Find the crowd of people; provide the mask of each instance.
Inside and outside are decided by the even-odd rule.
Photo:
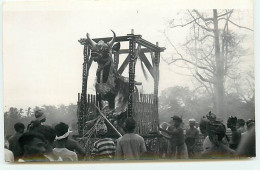
[[[208,116],[203,116],[200,121],[198,126],[195,119],[189,119],[189,128],[185,130],[180,126],[183,124],[182,119],[178,116],[173,116],[170,124],[167,128],[159,127],[160,131],[168,134],[167,136],[161,133],[164,145],[161,145],[161,148],[169,148],[166,150],[160,150],[165,153],[160,153],[160,156],[165,158],[172,159],[195,159],[232,158],[251,157],[255,157],[255,121],[250,119],[246,122],[242,119],[237,119],[237,117],[229,117],[227,121],[227,127],[225,125],[222,121],[218,120],[215,114],[209,112]],[[227,135],[227,129],[228,127],[231,131],[231,135]],[[202,147],[200,147],[199,143],[202,143]],[[200,137],[202,134],[203,138]],[[203,139],[203,141],[199,140]]]
[[[96,133],[98,140],[94,142],[90,153],[86,151],[79,143],[70,136],[71,132],[69,126],[65,123],[61,122],[52,127],[45,124],[46,118],[43,111],[39,109],[35,111],[35,120],[28,124],[26,129],[25,125],[19,122],[14,125],[15,134],[5,137],[5,160],[8,162],[47,162],[97,160],[134,160],[147,159],[148,154],[146,143],[143,137],[135,133],[136,123],[134,119],[130,117],[126,119],[123,126],[124,130],[124,135],[115,140],[108,137],[108,129],[104,120],[97,124],[96,129]],[[217,120],[216,116],[211,112],[206,116],[202,117],[198,126],[196,119],[189,119],[189,129],[184,129],[182,118],[175,115],[171,118],[170,125],[164,124],[158,127],[160,145],[159,153],[156,153],[159,159],[184,159],[207,158],[224,158],[247,157],[255,157],[255,135],[254,120],[249,120],[246,122],[242,119],[238,119],[235,117],[230,117],[227,122],[227,128],[230,128],[232,133],[230,138],[226,133],[226,127],[222,122]],[[204,137],[202,148],[198,145],[202,134]]]

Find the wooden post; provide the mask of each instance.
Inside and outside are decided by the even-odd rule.
[[[154,117],[155,119],[155,123],[156,123],[153,130],[154,131],[158,130],[156,129],[158,124],[159,124],[159,120],[158,107],[158,94],[159,78],[159,70],[160,56],[160,52],[158,51],[155,52],[154,74],[154,104],[155,110],[154,112],[156,117]],[[158,42],[156,42],[157,47],[158,46]]]
[[[135,72],[135,51],[134,53],[136,43],[135,42],[134,37],[132,36],[129,41],[129,56],[130,54],[129,62],[129,91],[128,108],[128,112],[127,116],[129,117],[133,117],[133,96],[134,88]],[[131,36],[130,34],[129,36]]]
[[[88,45],[84,45],[84,53],[83,51],[84,57],[83,67],[82,80],[82,90],[80,102],[79,118],[78,123],[78,132],[80,136],[83,136],[84,132],[83,132],[85,120],[85,116],[87,113],[87,99],[86,101],[87,93],[87,85],[89,70],[89,66],[88,62],[90,53],[90,49]]]

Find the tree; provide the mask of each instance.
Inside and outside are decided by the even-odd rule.
[[[185,27],[190,26],[190,35],[186,38],[186,42],[182,46],[183,52],[176,48],[166,31],[163,32],[167,40],[174,49],[177,55],[164,59],[169,64],[180,62],[182,62],[181,66],[188,69],[192,75],[198,82],[202,86],[203,86],[208,93],[212,95],[212,100],[216,114],[224,119],[227,114],[225,106],[226,106],[226,99],[225,83],[227,78],[236,79],[238,73],[234,73],[232,70],[240,61],[241,56],[245,55],[245,52],[242,48],[242,42],[244,37],[235,33],[233,28],[235,27],[251,31],[254,31],[247,27],[242,26],[233,21],[232,15],[234,14],[234,10],[218,10],[214,9],[210,12],[208,11],[200,12],[197,10],[187,10],[186,16],[186,20],[177,25],[175,20],[170,21],[170,28]]]
[[[198,96],[188,88],[184,87],[177,86],[175,87],[171,87],[164,90],[163,90],[161,95],[159,98],[159,115],[160,121],[162,121],[169,122],[170,118],[174,115],[177,115],[182,117],[186,125],[187,123],[188,125],[188,119],[193,118],[194,118],[198,121],[199,121],[201,117],[209,112],[212,108],[212,106],[210,102],[210,97],[206,96]]]

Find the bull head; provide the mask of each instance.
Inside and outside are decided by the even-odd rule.
[[[113,37],[110,41],[106,43],[102,40],[101,40],[97,43],[90,38],[88,32],[87,35],[87,39],[92,48],[91,47],[92,53],[91,51],[91,56],[95,62],[97,62],[99,64],[103,64],[110,60],[110,59],[112,56],[112,52],[114,51],[118,51],[120,48],[120,43],[116,43],[113,47],[113,45],[115,41],[116,35],[114,31],[112,30],[111,30],[113,33]]]

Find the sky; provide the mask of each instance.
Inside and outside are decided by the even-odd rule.
[[[165,58],[172,50],[166,43],[166,40],[161,31],[165,29],[169,20],[175,18],[177,13],[180,9],[201,7],[198,2],[198,0],[185,4],[180,1],[167,1],[169,0],[157,1],[130,1],[68,1],[57,1],[9,2],[3,5],[3,70],[4,92],[4,110],[8,110],[11,107],[23,108],[46,105],[55,105],[77,103],[77,93],[81,93],[82,78],[83,46],[77,41],[81,38],[85,38],[88,32],[91,38],[108,37],[112,36],[111,28],[119,37],[128,34],[134,29],[134,33],[142,35],[142,38],[152,43],[159,42],[159,46],[166,47],[166,51],[160,55]],[[160,62],[160,74],[159,93],[166,88],[179,85],[183,86],[192,87],[191,79],[187,76],[180,75],[184,70],[177,67],[169,66],[163,61]],[[143,81],[143,90],[147,93],[153,93],[153,79],[150,77],[146,82],[140,70],[140,64],[136,63],[136,81]],[[93,62],[90,72],[88,87],[89,93],[94,93],[95,72],[97,67]],[[177,29],[170,34],[176,44],[183,41],[185,37],[185,29]],[[252,8],[252,4],[248,1],[239,0],[235,7],[242,9]],[[224,7],[221,0],[217,3],[209,4],[203,8],[212,8],[222,4],[222,7],[228,8],[234,7],[234,0],[232,4],[226,3]],[[251,56],[249,61],[243,64],[246,67],[250,67],[254,62]],[[128,76],[128,68],[122,75]],[[247,24],[252,25],[252,20],[247,20]],[[253,40],[249,43],[253,45]]]

